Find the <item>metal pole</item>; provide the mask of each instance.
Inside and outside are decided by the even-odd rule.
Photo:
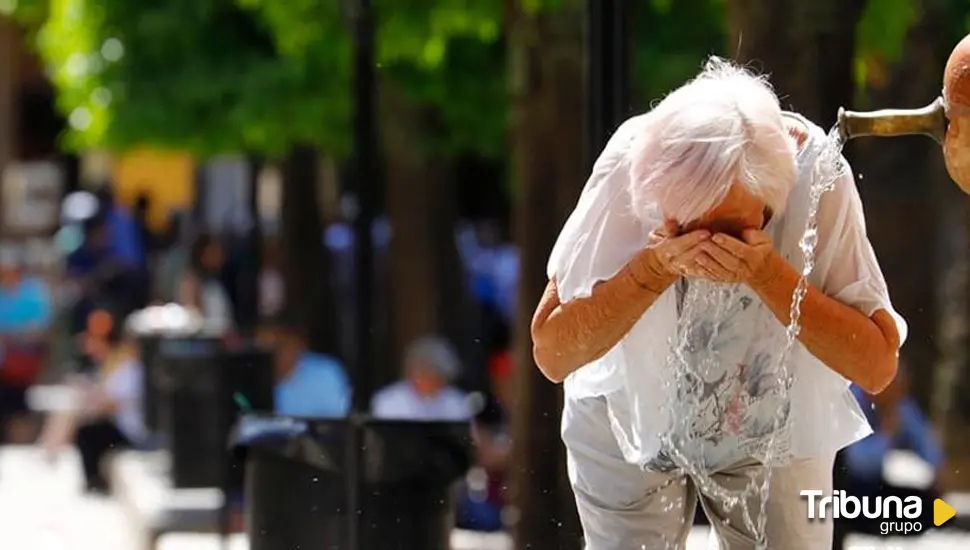
[[[357,44],[355,61],[356,73],[354,88],[356,107],[355,130],[355,170],[356,198],[358,202],[358,214],[355,220],[355,245],[357,308],[357,345],[353,402],[355,412],[366,412],[372,392],[370,374],[373,352],[371,339],[373,319],[374,254],[372,238],[372,229],[377,211],[377,169],[378,145],[377,141],[374,60],[374,18],[371,0],[356,0],[359,6],[356,15],[355,35]]]
[[[363,427],[367,417],[368,405],[372,393],[370,372],[373,358],[372,333],[374,271],[372,229],[376,213],[378,139],[376,130],[375,25],[372,0],[352,0],[354,4],[355,75],[353,88],[355,101],[354,154],[355,190],[358,208],[355,224],[356,298],[356,336],[358,345],[353,373],[353,391],[351,412],[348,424],[347,482],[349,539],[348,550],[359,550],[359,531],[360,509],[365,492]]]
[[[629,47],[630,35],[628,31],[629,7],[627,0],[588,0],[587,9],[588,20],[587,39],[588,114],[587,163],[590,168],[611,134],[626,117],[629,110],[629,70],[630,64]]]

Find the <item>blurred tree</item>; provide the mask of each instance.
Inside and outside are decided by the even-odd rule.
[[[634,31],[633,68],[633,91],[634,107],[639,113],[649,110],[651,103],[696,75],[705,58],[710,55],[730,55],[731,51],[728,47],[728,31],[725,0],[652,0],[648,2],[633,2]]]
[[[207,0],[148,4],[123,0],[50,0],[48,12],[37,34],[37,46],[58,91],[58,105],[68,117],[70,126],[64,144],[76,149],[101,148],[123,150],[135,147],[188,150],[202,159],[214,154],[244,152],[276,159],[289,155],[284,183],[284,233],[291,237],[284,241],[284,270],[293,316],[308,324],[317,339],[310,343],[323,351],[335,351],[323,327],[334,327],[332,297],[317,282],[329,279],[328,259],[322,241],[317,205],[313,155],[302,154],[308,147],[341,153],[348,149],[350,52],[346,39],[332,44],[333,56],[295,56],[292,44],[276,40],[260,19],[238,7],[234,0]],[[327,2],[314,6],[321,20],[334,23],[330,36],[346,35],[335,6]]]
[[[18,86],[19,82],[18,78],[21,50],[20,46],[21,38],[20,31],[15,23],[0,13],[0,133],[0,173],[16,156],[16,119],[16,104],[19,90]]]
[[[455,342],[471,367],[466,380],[477,388],[486,383],[477,331],[477,319],[454,235],[459,216],[457,195],[460,182],[453,179],[453,160],[465,153],[473,152],[493,158],[499,157],[504,139],[506,101],[503,74],[503,52],[496,33],[450,38],[446,56],[433,67],[421,58],[386,62],[381,83],[382,131],[387,171],[387,211],[394,233],[391,248],[391,310],[393,318],[391,357],[398,358],[406,343],[435,332]],[[500,75],[483,81],[479,74]]]
[[[855,79],[856,29],[865,8],[865,0],[819,0],[812,2],[797,0],[728,0],[728,17],[736,59],[769,74],[784,107],[800,112],[808,118],[824,126],[834,123],[838,108],[849,103],[852,97]]]
[[[50,0],[50,13],[38,36],[38,48],[59,91],[59,104],[71,121],[67,144],[79,148],[95,147],[126,148],[134,145],[189,150],[200,156],[247,151],[278,158],[288,153],[293,143],[307,143],[329,151],[347,152],[350,109],[348,82],[350,53],[346,40],[333,40],[333,56],[294,56],[291,44],[277,40],[261,21],[239,8],[233,0],[201,0],[197,2],[166,2],[156,6],[125,0]],[[321,21],[339,21],[339,16],[325,17],[337,8],[327,2],[316,3]],[[336,25],[327,31],[337,38],[347,33],[343,27]]]
[[[870,101],[869,89],[882,89],[888,84],[889,72],[892,65],[902,60],[909,32],[918,19],[919,13],[922,9],[918,0],[868,0],[862,17],[857,26],[855,69],[856,84],[859,92],[856,98],[859,103],[867,105]],[[956,0],[944,0],[952,4],[958,4]]]
[[[550,7],[531,1],[509,2],[508,23],[512,103],[510,137],[512,174],[515,185],[514,234],[520,253],[521,270],[515,352],[517,400],[513,424],[514,503],[519,515],[515,530],[515,544],[518,549],[536,548],[579,549],[582,545],[574,503],[566,474],[565,453],[559,435],[562,389],[545,380],[533,362],[530,332],[531,316],[547,283],[545,264],[560,229],[576,202],[584,181],[584,110],[583,31],[585,8],[584,0],[563,0]]]

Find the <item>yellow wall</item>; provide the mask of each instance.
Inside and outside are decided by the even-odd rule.
[[[140,194],[145,193],[151,198],[150,223],[155,229],[165,227],[172,209],[189,209],[193,203],[195,196],[195,161],[190,155],[176,152],[164,152],[145,150],[135,150],[127,153],[115,156],[112,163],[112,179],[114,183],[116,196],[125,203],[131,205]]]

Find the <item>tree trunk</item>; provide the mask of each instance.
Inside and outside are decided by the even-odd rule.
[[[17,26],[10,20],[0,17],[0,191],[2,191],[2,178],[5,169],[14,159],[17,152],[16,148],[18,121],[16,104],[19,93],[19,66],[21,51],[21,35]],[[2,193],[0,193],[0,213],[3,213]],[[4,229],[0,223],[0,232]]]
[[[283,277],[285,282],[285,300],[288,320],[305,329],[312,349],[340,357],[336,327],[336,316],[329,263],[329,252],[324,246],[316,176],[317,153],[312,147],[295,147],[283,164],[282,202],[280,215]]]
[[[736,52],[737,60],[769,74],[784,108],[795,110],[825,127],[834,123],[838,108],[849,103],[853,92],[853,67],[855,48],[855,29],[865,6],[865,0],[819,0],[812,2],[797,0],[729,0],[729,20],[732,38],[731,49]]]
[[[515,189],[514,236],[520,252],[521,269],[515,344],[517,396],[513,420],[513,499],[519,514],[515,529],[515,548],[580,549],[581,536],[572,493],[568,485],[564,447],[559,437],[562,390],[542,377],[531,356],[530,319],[547,282],[545,264],[560,229],[574,205],[584,182],[584,134],[583,36],[584,4],[578,0],[568,0],[555,9],[531,15],[517,5],[509,13],[512,95],[511,155]]]
[[[419,338],[432,335],[443,336],[456,345],[465,360],[472,359],[471,309],[455,238],[455,228],[458,216],[456,195],[444,161],[431,157],[423,145],[425,133],[429,127],[425,111],[387,85],[381,97],[395,116],[386,118],[385,135],[387,170],[387,209],[393,233],[390,249],[391,306],[393,322],[391,330],[393,344],[386,371],[374,374],[378,385],[389,382],[398,377],[400,360],[405,346]]]
[[[238,296],[236,317],[242,331],[246,334],[255,335],[260,323],[260,284],[263,262],[263,239],[261,219],[258,209],[259,174],[262,167],[262,160],[250,155],[247,159],[247,179],[245,183],[248,188],[247,205],[252,224],[243,238],[244,242],[245,257],[240,260],[240,269],[236,283],[238,287]]]

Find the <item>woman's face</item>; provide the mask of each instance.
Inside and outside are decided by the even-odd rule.
[[[735,183],[730,189],[724,200],[720,204],[709,211],[697,221],[686,224],[681,230],[683,234],[694,230],[705,229],[713,233],[723,233],[738,237],[746,229],[762,229],[770,219],[771,213],[764,202],[752,194],[740,183]]]

